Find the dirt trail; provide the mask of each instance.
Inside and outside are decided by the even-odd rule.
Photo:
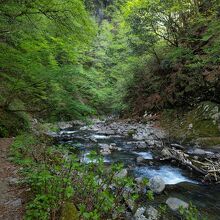
[[[19,177],[18,172],[19,167],[18,167],[11,163],[8,159],[10,146],[14,139],[10,138],[0,138],[0,219],[3,220],[22,220],[23,218],[24,208],[23,201],[23,194],[26,190],[20,186],[18,186]]]

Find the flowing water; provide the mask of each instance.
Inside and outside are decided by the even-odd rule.
[[[135,177],[145,177],[150,178],[156,175],[161,176],[166,184],[166,189],[164,193],[156,197],[155,201],[152,203],[164,203],[168,197],[173,196],[182,199],[187,202],[191,202],[197,206],[202,212],[208,215],[208,219],[215,220],[220,219],[220,189],[219,185],[204,185],[199,178],[188,170],[175,166],[177,165],[168,164],[159,161],[155,159],[156,156],[153,149],[150,145],[155,137],[152,133],[147,131],[151,141],[146,142],[139,138],[128,137],[125,132],[121,130],[122,125],[118,126],[109,126],[112,128],[106,132],[106,128],[110,125],[105,125],[105,127],[99,126],[88,126],[71,128],[61,131],[58,138],[60,143],[71,145],[78,152],[82,162],[87,163],[91,162],[88,156],[91,150],[100,150],[101,146],[110,145],[118,147],[109,154],[104,156],[104,161],[107,165],[109,163],[122,162],[129,169],[129,173]],[[141,157],[145,159],[145,162],[141,164],[137,163],[137,157]],[[146,134],[141,135],[146,139]],[[151,127],[147,128],[151,130]]]

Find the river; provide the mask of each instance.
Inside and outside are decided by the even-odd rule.
[[[59,143],[72,146],[73,150],[77,152],[82,162],[87,163],[91,162],[88,155],[91,150],[101,151],[109,146],[113,146],[113,150],[110,152],[103,152],[104,162],[107,164],[118,162],[122,162],[129,170],[129,174],[135,177],[139,177],[143,176],[149,178],[157,175],[161,176],[166,184],[165,192],[155,197],[155,200],[151,203],[156,204],[165,203],[166,199],[171,196],[179,198],[187,202],[192,202],[203,214],[207,216],[209,220],[216,220],[220,219],[220,185],[204,184],[202,181],[201,177],[189,170],[175,164],[164,162],[157,159],[158,156],[155,149],[160,148],[164,134],[160,129],[151,124],[146,124],[126,122],[112,122],[100,121],[96,120],[92,125],[78,125],[62,129],[59,133],[58,137]],[[141,164],[136,158],[142,159]]]

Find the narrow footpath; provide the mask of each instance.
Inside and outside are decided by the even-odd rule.
[[[9,152],[13,139],[11,138],[0,138],[0,219],[3,220],[21,220],[23,219],[24,207],[24,194],[26,190],[26,189],[18,185],[19,180],[19,176],[18,173],[19,167],[11,163],[8,158],[9,156]]]

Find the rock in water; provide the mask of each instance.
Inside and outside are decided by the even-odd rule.
[[[140,163],[144,162],[145,159],[141,156],[139,156],[140,157],[137,157],[136,161],[138,162],[136,163]]]
[[[149,184],[150,189],[155,193],[161,193],[165,188],[165,183],[161,177],[159,176],[154,176],[154,177],[150,179]]]
[[[189,204],[177,198],[171,197],[167,199],[166,203],[170,209],[174,211],[178,211],[180,207],[184,208],[188,208],[189,206]]]
[[[112,147],[110,145],[106,144],[99,144],[99,145],[102,149],[101,148],[100,152],[102,155],[106,155],[111,154]]]

